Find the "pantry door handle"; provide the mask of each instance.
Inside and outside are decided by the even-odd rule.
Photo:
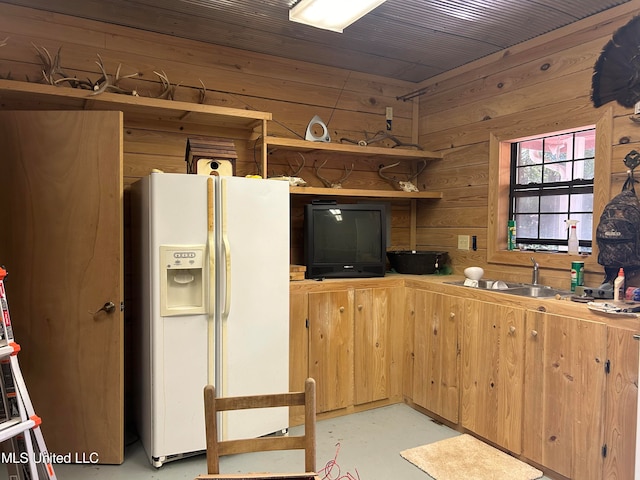
[[[108,314],[112,314],[116,309],[116,307],[114,303],[110,301],[107,301],[101,308],[94,312],[88,312],[91,313],[94,317],[99,314],[97,313],[104,312]]]

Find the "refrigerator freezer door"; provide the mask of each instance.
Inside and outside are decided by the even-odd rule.
[[[219,217],[225,218],[218,224],[226,226],[226,231],[220,233],[218,263],[219,269],[217,307],[220,317],[228,310],[228,317],[222,319],[218,326],[217,392],[221,396],[229,396],[284,392],[288,391],[289,285],[289,190],[287,182],[223,176],[220,180]],[[259,436],[288,428],[288,413],[286,408],[251,411],[229,412],[222,419],[222,437],[226,439]],[[225,273],[223,266],[230,263],[230,271]]]
[[[207,338],[207,326],[208,316],[204,314],[190,314],[163,316],[160,307],[161,276],[173,271],[160,265],[168,260],[160,254],[167,249],[161,249],[161,245],[171,245],[174,252],[181,245],[190,247],[207,244],[207,177],[182,174],[152,174],[149,178],[149,244],[147,252],[151,267],[148,277],[150,284],[151,297],[148,305],[149,313],[145,321],[149,323],[149,336],[145,340],[149,353],[147,373],[151,377],[146,380],[149,390],[147,426],[150,430],[150,439],[143,435],[143,444],[153,463],[158,466],[171,457],[205,449],[203,398],[203,389],[207,382],[209,360]],[[203,273],[203,280],[208,290],[208,273]],[[202,269],[207,265],[206,259],[201,259]],[[187,247],[183,253],[193,251]]]

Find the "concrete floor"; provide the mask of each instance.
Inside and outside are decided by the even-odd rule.
[[[389,406],[328,420],[317,422],[317,468],[321,478],[354,480],[386,480],[390,479],[415,480],[433,480],[430,476],[399,456],[400,451],[458,435],[456,431],[434,422],[428,417],[403,404]],[[124,463],[119,466],[97,465],[56,465],[55,469],[58,480],[135,480],[139,479],[160,480],[192,480],[199,474],[206,473],[206,460],[204,455],[169,462],[159,469],[151,466],[140,443],[136,441],[126,449]],[[225,473],[242,473],[264,471],[283,473],[303,470],[304,460],[303,451],[289,451],[248,454],[221,457],[221,471]],[[6,479],[6,471],[0,467],[0,479]],[[327,465],[331,466],[335,459],[332,469],[323,470]]]

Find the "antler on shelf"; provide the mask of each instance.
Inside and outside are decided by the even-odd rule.
[[[171,84],[168,78],[168,75],[163,71],[159,72],[155,71],[153,72],[158,76],[161,81],[163,89],[161,93],[157,96],[155,98],[163,99],[174,100],[175,89],[179,84],[175,85],[175,86]]]
[[[411,181],[416,178],[423,172],[426,167],[426,161],[424,161],[422,166],[415,174],[408,176],[408,181],[400,181],[393,177],[388,176],[382,173],[386,170],[394,167],[400,164],[399,162],[385,166],[380,167],[378,171],[380,177],[391,182],[401,190],[407,192],[419,192],[418,188]]]
[[[102,73],[102,77],[94,84],[93,89],[94,90],[90,95],[97,95],[107,91],[117,93],[130,94],[128,95],[138,96],[137,90],[128,90],[121,88],[118,84],[122,79],[135,77],[139,75],[138,73],[131,74],[120,77],[121,64],[118,64],[115,75],[113,78],[107,73],[101,56],[98,54],[99,61],[95,61]]]
[[[59,48],[57,54],[52,58],[46,47],[40,47],[32,43],[32,44],[35,49],[43,68],[42,71],[43,78],[49,85],[56,85],[56,80],[63,78],[68,78],[68,76],[62,69],[60,65],[60,61],[61,45]]]
[[[322,176],[319,172],[322,167],[326,164],[327,160],[323,161],[319,166],[315,166],[315,161],[314,163],[314,167],[316,175],[323,183],[327,188],[342,188],[342,184],[349,176],[353,170],[353,163],[348,171],[346,165],[344,167],[344,173],[342,177],[336,181],[332,182]]]
[[[206,87],[204,83],[200,78],[199,80],[202,87],[199,91],[199,104],[205,104],[206,100],[206,96],[207,92]]]

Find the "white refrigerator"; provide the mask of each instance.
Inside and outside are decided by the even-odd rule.
[[[168,461],[203,452],[206,448],[203,397],[204,385],[215,384],[217,396],[234,396],[288,391],[289,309],[289,190],[287,182],[236,177],[220,177],[185,174],[153,173],[134,184],[131,189],[134,274],[140,308],[136,313],[138,357],[137,394],[137,425],[142,444],[152,464],[158,468]],[[255,411],[225,412],[220,420],[221,439],[256,437],[284,430],[288,425],[288,411],[285,407]]]

